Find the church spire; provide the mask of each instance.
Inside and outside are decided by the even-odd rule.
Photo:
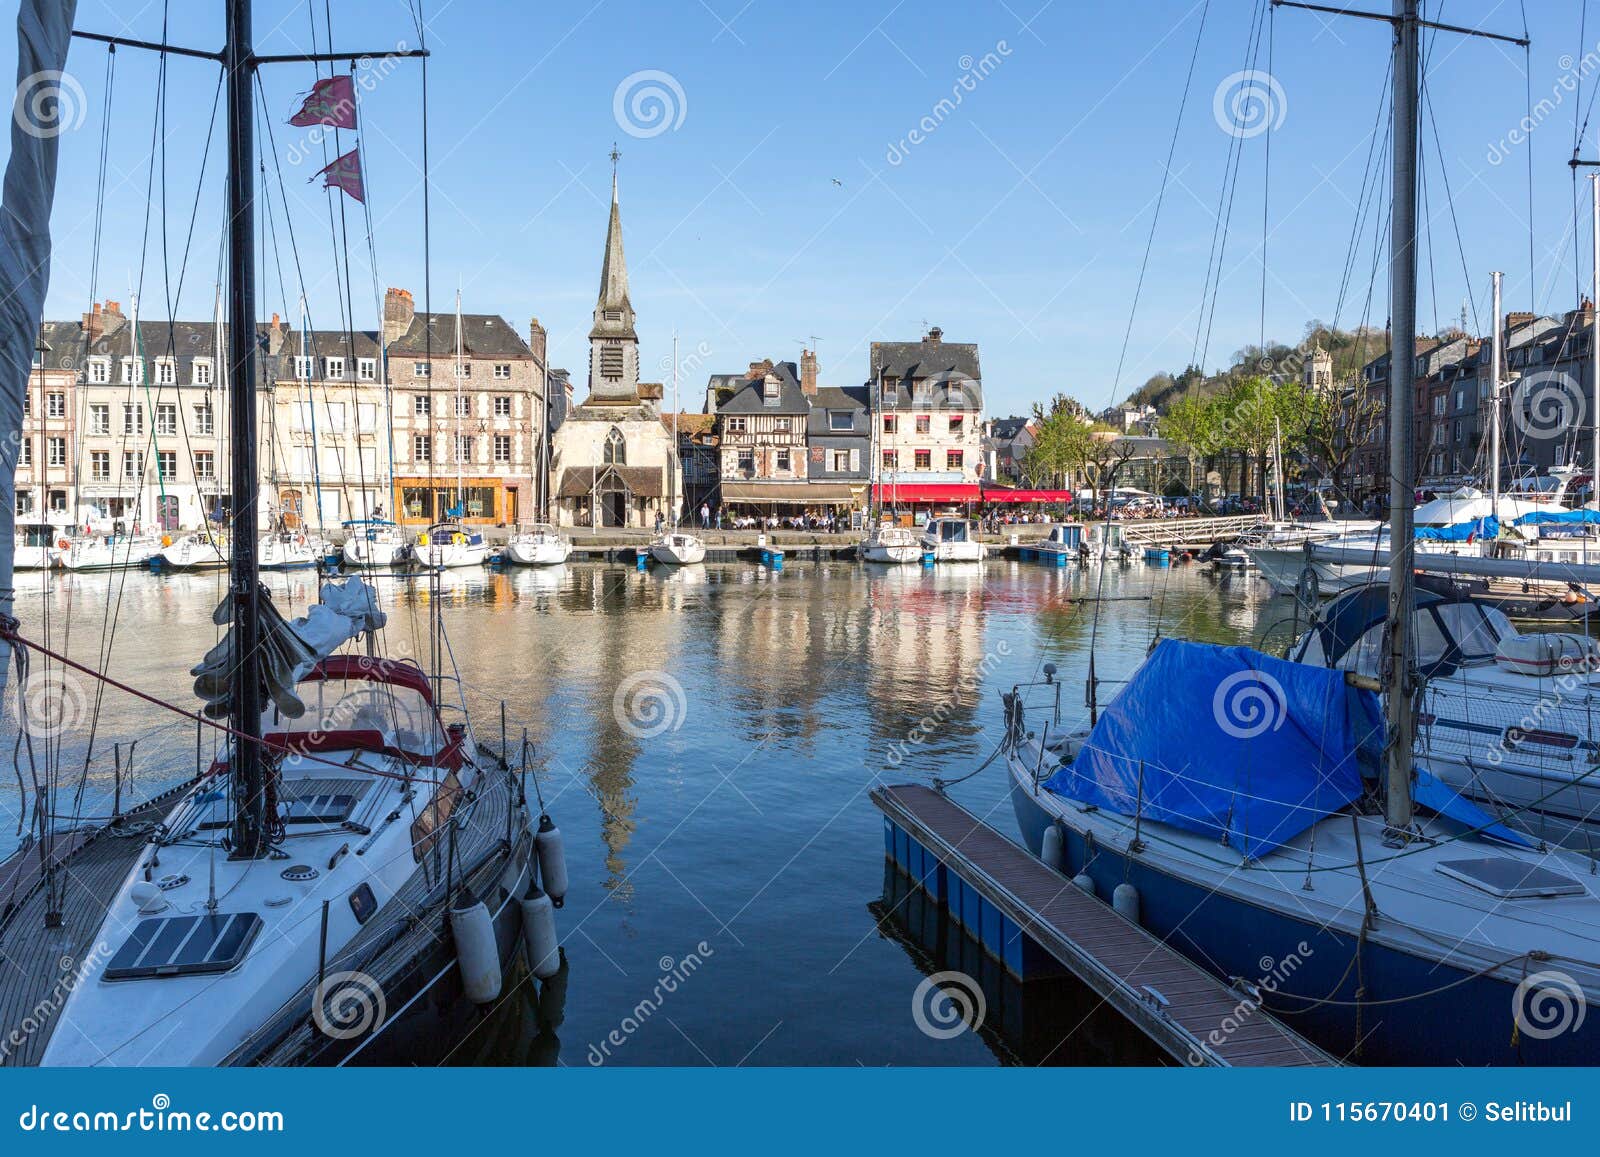
[[[595,328],[590,336],[608,335],[635,338],[633,328],[634,317],[628,295],[628,279],[624,253],[617,184],[617,165],[620,155],[614,144],[610,156],[613,166],[613,194],[604,254],[599,295],[595,312]]]

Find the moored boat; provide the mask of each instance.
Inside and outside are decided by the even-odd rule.
[[[558,532],[555,527],[547,523],[535,523],[512,534],[507,543],[506,556],[514,564],[532,566],[552,566],[564,563],[571,554],[572,542]]]
[[[909,529],[888,524],[881,524],[871,530],[858,544],[859,556],[866,561],[878,563],[900,564],[918,562],[923,557],[923,547],[918,539]]]
[[[943,516],[930,519],[925,526],[920,540],[923,552],[932,553],[937,562],[956,562],[983,561],[987,556],[987,547],[979,537],[977,525],[974,520],[958,516]]]
[[[702,563],[706,555],[705,543],[697,537],[680,530],[671,530],[660,535],[650,544],[649,553],[656,561],[669,565],[682,566]]]

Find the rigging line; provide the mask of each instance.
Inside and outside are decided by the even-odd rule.
[[[1434,103],[1425,93],[1423,105],[1427,110],[1433,133],[1436,154],[1462,268],[1464,282],[1472,315],[1474,331],[1481,333],[1482,328],[1461,232],[1460,224],[1453,198],[1453,193],[1436,119]]]
[[[1388,107],[1390,80],[1387,68],[1373,128],[1369,138],[1369,151],[1342,274],[1334,312],[1333,327],[1337,328],[1347,302],[1363,247],[1362,241],[1368,216],[1376,211],[1384,178],[1384,158],[1387,154],[1390,129],[1384,122]]]
[[[1265,129],[1263,179],[1260,316],[1258,343],[1265,356],[1266,336],[1265,330],[1267,301],[1268,269],[1268,250],[1270,211],[1271,146],[1273,136],[1272,111],[1269,106],[1266,114]],[[1269,5],[1267,21],[1267,74],[1269,78],[1274,76],[1275,21],[1276,6]]]
[[[1209,346],[1220,302],[1221,284],[1225,270],[1225,254],[1231,231],[1231,218],[1244,156],[1244,139],[1241,134],[1237,141],[1238,146],[1231,181],[1226,183],[1226,212],[1221,221],[1216,254],[1216,276],[1213,284],[1209,317],[1206,323],[1204,341],[1200,353],[1201,364],[1209,354]],[[1249,57],[1249,68],[1253,71],[1259,55],[1265,13],[1271,6],[1264,0],[1254,26],[1254,45]]]
[[[1111,401],[1115,402],[1120,386],[1121,377],[1142,290],[1171,173],[1182,122],[1191,88],[1210,4],[1210,0],[1206,0],[1202,9],[1193,47],[1161,177],[1149,232],[1137,279],[1128,321],[1123,340],[1113,384]]]
[[[1229,223],[1224,215],[1225,208],[1231,212],[1230,182],[1237,182],[1237,166],[1242,162],[1243,134],[1237,131],[1229,131],[1229,142],[1214,220],[1205,279],[1203,285],[1196,333],[1190,362],[1203,369],[1204,352],[1201,347],[1202,335],[1208,332],[1206,313],[1208,300],[1215,300],[1212,279],[1215,274],[1219,291],[1222,263],[1217,250],[1225,237]],[[1256,37],[1259,26],[1259,4],[1249,29],[1244,61],[1246,74],[1252,71],[1255,58]]]
[[[1532,311],[1537,315],[1537,292],[1534,223],[1534,168],[1531,148],[1525,148],[1526,178],[1528,194],[1528,244],[1530,280],[1529,287]],[[1531,40],[1528,35],[1526,0],[1519,0],[1523,29],[1525,100],[1525,115],[1532,124]]]

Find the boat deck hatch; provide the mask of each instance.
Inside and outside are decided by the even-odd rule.
[[[352,794],[325,794],[287,798],[282,801],[280,815],[284,824],[342,824],[349,818],[359,798]],[[232,822],[225,802],[212,806],[210,817],[197,825],[197,830],[214,830],[230,827]]]
[[[1507,857],[1491,857],[1478,859],[1447,861],[1436,866],[1439,872],[1499,898],[1553,897],[1584,894],[1585,890],[1582,884],[1572,878],[1542,867]]]
[[[255,913],[209,914],[142,919],[108,965],[104,974],[107,980],[117,980],[226,972],[235,967],[244,957],[262,925],[261,917]]]

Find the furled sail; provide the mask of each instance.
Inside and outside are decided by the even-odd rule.
[[[268,596],[260,599],[262,654],[260,670],[265,697],[287,718],[299,718],[305,710],[295,688],[316,664],[353,638],[382,628],[387,616],[379,609],[375,589],[358,578],[351,578],[342,583],[328,582],[321,587],[321,601],[310,608],[305,616],[291,621],[283,619]],[[223,718],[228,712],[235,667],[233,660],[234,631],[230,631],[192,670],[195,694],[205,702],[204,713],[211,718]],[[229,622],[234,601],[230,595],[220,603],[213,617],[219,625]]]
[[[62,86],[77,0],[21,0],[18,18],[18,64],[11,130],[11,148],[0,201],[0,620],[12,618],[14,603],[15,470],[19,459],[24,398],[41,328],[44,302],[49,282],[51,251],[49,221],[54,197],[64,108]],[[11,656],[9,644],[0,636],[0,700],[4,695]]]

